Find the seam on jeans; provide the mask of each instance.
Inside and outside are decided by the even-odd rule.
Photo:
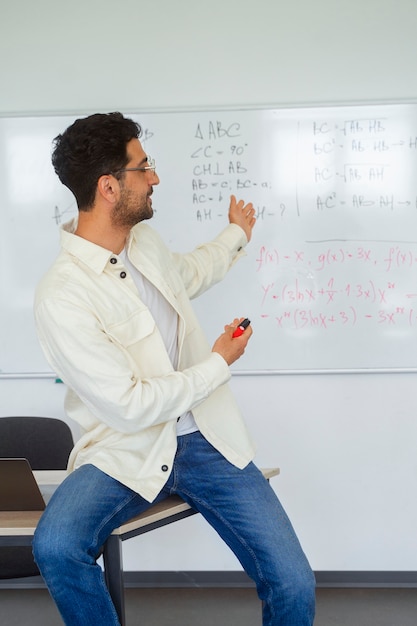
[[[138,495],[133,491],[131,495],[130,493],[123,501],[119,503],[118,507],[111,511],[107,517],[103,519],[101,525],[98,527],[93,539],[95,543],[95,546],[98,546],[98,536],[106,524],[113,518],[128,504]],[[110,535],[112,531],[110,531],[106,538],[107,539]]]
[[[176,467],[179,458],[185,453],[189,444],[190,436],[196,433],[190,433],[187,435],[183,435],[177,439],[177,449],[173,464],[172,473],[172,485],[169,491],[171,495],[176,493],[178,484],[178,472]]]
[[[107,596],[109,600],[110,607],[112,611],[112,617],[114,618],[115,622],[118,626],[120,626],[120,621],[112,598],[110,594],[110,592],[106,584],[104,575],[103,575],[99,578],[99,582],[102,588],[102,589]]]
[[[272,590],[271,586],[264,577],[258,560],[254,551],[228,521],[205,501],[195,497],[186,490],[180,490],[190,498],[191,502],[195,502],[205,506],[213,515],[223,522],[223,523],[231,532],[252,558],[258,573],[259,579],[263,584],[264,588],[268,590],[268,597],[262,599],[267,600],[267,599],[271,600],[272,594]],[[273,613],[273,606],[271,601],[269,601],[269,610]],[[203,514],[202,511],[199,512]]]

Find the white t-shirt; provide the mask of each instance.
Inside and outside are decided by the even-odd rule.
[[[140,295],[141,299],[149,309],[158,327],[164,342],[173,367],[176,371],[178,364],[178,320],[176,312],[155,286],[146,279],[133,265],[129,260],[125,248],[118,256],[129,271]],[[179,417],[177,423],[177,435],[182,435],[197,431],[198,427],[194,419],[192,412],[188,411]]]

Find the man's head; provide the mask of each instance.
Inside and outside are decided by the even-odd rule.
[[[138,139],[141,135],[141,127],[134,121],[124,117],[120,112],[104,114],[95,114],[85,118],[78,119],[61,134],[55,138],[52,156],[52,163],[57,174],[62,183],[70,189],[75,196],[79,210],[87,211],[91,209],[94,203],[98,180],[101,176],[122,170],[127,165],[129,158],[127,151],[127,144],[133,139]]]

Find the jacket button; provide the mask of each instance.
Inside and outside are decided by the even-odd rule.
[[[164,465],[162,465],[161,469],[163,472],[167,472],[169,468],[168,467],[165,463]]]
[[[117,262],[117,258],[113,257],[111,258],[110,259],[110,263],[112,264],[116,264]]]
[[[123,271],[121,273],[120,271],[120,276],[123,280],[126,276],[126,272],[124,271]]]

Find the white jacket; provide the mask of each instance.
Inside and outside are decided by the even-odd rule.
[[[84,432],[70,456],[69,470],[90,462],[152,502],[169,477],[176,449],[176,417],[190,409],[202,434],[232,463],[242,468],[254,457],[254,448],[235,401],[226,383],[230,377],[229,367],[220,355],[211,351],[189,301],[223,278],[247,242],[243,229],[231,224],[214,240],[185,255],[171,254],[154,230],[143,222],[132,229],[127,247],[127,254],[132,263],[166,298],[178,314],[179,370],[174,371],[159,331],[150,312],[141,300],[131,277],[119,258],[111,252],[72,234],[76,224],[72,221],[61,230],[61,251],[55,263],[42,280],[36,291],[34,311],[40,343],[52,368],[68,387],[65,405],[68,416],[80,424]]]

